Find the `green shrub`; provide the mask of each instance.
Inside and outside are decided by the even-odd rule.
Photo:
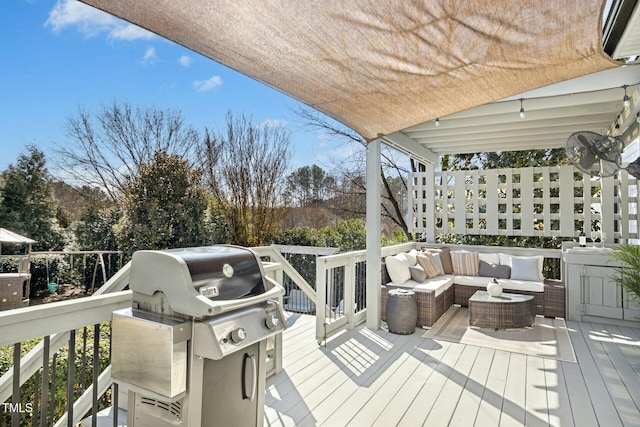
[[[94,331],[92,327],[86,327],[86,355],[83,368],[83,339],[84,329],[76,330],[74,367],[75,365],[74,386],[74,400],[79,398],[82,393],[89,387],[92,381]],[[49,378],[50,396],[53,389],[54,418],[58,419],[66,412],[67,404],[67,374],[69,370],[68,351],[68,343],[55,354],[55,379]],[[42,374],[41,368],[37,376],[39,381],[36,386],[36,375],[29,378],[20,388],[22,408],[40,401]],[[107,322],[100,325],[99,334],[99,371],[101,372],[110,364],[110,324]],[[0,376],[13,366],[13,357],[14,345],[0,347]],[[33,418],[40,409],[34,407],[34,411],[30,413],[23,413],[21,419],[21,426],[31,426],[34,422]],[[42,340],[40,339],[21,342],[21,355],[23,356]],[[98,411],[111,405],[111,392],[109,389],[99,401]],[[3,411],[0,415],[0,425],[11,425],[11,412]],[[49,372],[51,377],[53,370],[54,354],[51,354]],[[47,425],[54,425],[50,419]],[[50,399],[48,405],[52,404]],[[10,403],[11,399],[6,402]]]
[[[388,238],[383,236],[382,235],[381,241],[381,245],[384,246],[390,246],[398,244],[404,243],[407,241],[405,233],[401,230],[396,230],[393,235],[393,236]]]
[[[636,303],[640,303],[640,246],[626,243],[615,247],[611,256],[622,263],[622,267],[619,272],[613,276],[613,280],[627,290],[632,298]]]

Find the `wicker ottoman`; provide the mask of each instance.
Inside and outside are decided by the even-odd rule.
[[[393,289],[388,291],[388,298],[386,302],[386,318],[388,329],[392,333],[405,335],[414,333],[417,320],[417,305],[415,293],[411,290],[397,289]]]
[[[535,320],[536,310],[533,296],[516,294],[503,293],[498,297],[493,297],[486,291],[476,291],[469,301],[470,319],[468,325],[483,328],[501,329],[520,328],[531,326]]]

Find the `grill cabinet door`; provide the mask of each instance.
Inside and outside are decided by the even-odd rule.
[[[264,409],[265,369],[264,361],[265,355],[264,345],[257,343],[230,354],[219,360],[205,359],[204,363],[202,409],[202,427],[248,427],[259,426],[263,424]]]

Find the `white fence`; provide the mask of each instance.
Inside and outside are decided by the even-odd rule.
[[[436,234],[448,233],[480,235],[575,237],[584,228],[588,236],[591,229],[604,231],[609,241],[622,238],[629,239],[638,238],[638,182],[624,171],[618,173],[616,177],[593,179],[570,165],[566,166],[462,171],[437,171],[432,167],[428,167],[426,172],[413,173],[410,180],[413,205],[410,223],[414,232],[426,234],[427,241],[434,241]]]

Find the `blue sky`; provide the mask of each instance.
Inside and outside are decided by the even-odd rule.
[[[92,112],[98,111],[101,103],[109,103],[113,100],[128,102],[134,106],[178,109],[183,113],[186,122],[201,130],[206,126],[215,130],[223,128],[226,111],[250,115],[255,123],[272,122],[285,124],[291,132],[294,155],[291,164],[292,168],[316,163],[327,169],[329,159],[343,157],[347,148],[304,129],[291,109],[299,105],[295,100],[198,54],[74,0],[3,0],[0,9],[0,53],[2,57],[0,101],[0,172],[15,161],[26,145],[32,142],[48,154],[54,145],[65,141],[65,124],[68,117],[77,113],[79,107]]]

